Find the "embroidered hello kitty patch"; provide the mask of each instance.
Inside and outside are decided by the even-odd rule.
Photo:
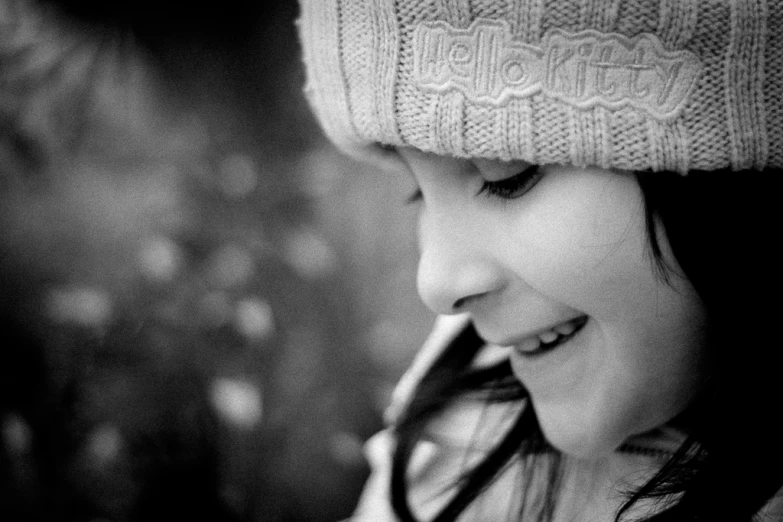
[[[548,31],[539,47],[514,40],[507,22],[479,18],[467,29],[455,28],[444,22],[426,22],[417,27],[414,37],[414,82],[423,90],[434,92],[460,91],[472,102],[501,106],[513,98],[523,98],[541,92],[578,108],[587,109],[599,106],[614,110],[629,106],[642,111],[659,120],[671,120],[679,114],[695,86],[703,65],[696,55],[688,51],[667,51],[656,36],[647,33],[631,38],[618,34],[589,30],[572,33],[557,29]]]

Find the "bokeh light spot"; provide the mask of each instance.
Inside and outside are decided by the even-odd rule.
[[[21,455],[25,453],[29,450],[31,442],[31,431],[27,423],[18,414],[9,414],[3,419],[2,426],[2,438],[9,454]]]
[[[158,236],[149,239],[143,244],[139,252],[139,260],[143,273],[152,280],[165,281],[169,281],[173,279],[177,273],[181,264],[181,255],[178,247],[175,242],[164,236]]]
[[[88,442],[88,450],[93,459],[100,465],[107,465],[116,459],[119,454],[122,442],[122,438],[120,432],[115,426],[109,425],[102,425],[95,429],[90,436]]]
[[[55,321],[61,323],[74,323],[84,326],[97,327],[106,323],[112,314],[112,302],[108,294],[101,290],[93,288],[73,286],[51,290],[45,299],[45,306],[49,316]]]
[[[210,395],[212,403],[220,417],[226,422],[242,428],[251,428],[258,424],[262,417],[262,393],[260,387],[247,381],[233,378],[218,378],[212,382]]]
[[[286,261],[301,275],[309,279],[317,279],[327,277],[336,271],[338,263],[337,256],[327,242],[313,231],[307,230],[301,230],[290,235],[286,244],[285,251]]]
[[[267,302],[257,298],[246,298],[237,303],[235,320],[237,329],[247,337],[255,340],[267,338],[273,334],[275,329],[272,308]]]

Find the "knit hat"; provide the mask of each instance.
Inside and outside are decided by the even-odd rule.
[[[783,167],[783,2],[772,0],[302,0],[298,25],[307,73],[305,92],[325,132],[339,148],[357,157],[383,159],[385,145],[406,145],[443,155],[524,160],[538,164],[565,164],[634,170],[675,171]]]

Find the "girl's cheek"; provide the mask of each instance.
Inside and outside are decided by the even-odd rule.
[[[611,316],[617,314],[619,308],[629,305],[628,287],[640,291],[654,284],[650,261],[645,255],[644,242],[644,232],[639,233],[629,226],[596,229],[588,214],[584,213],[566,221],[544,223],[531,227],[526,235],[517,238],[514,257],[519,260],[516,266],[517,275],[537,290],[563,303],[583,311],[592,311],[597,315]]]

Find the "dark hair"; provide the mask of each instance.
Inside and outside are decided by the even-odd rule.
[[[766,331],[775,323],[778,307],[772,305],[779,297],[778,272],[770,246],[777,228],[773,219],[779,194],[774,188],[781,175],[780,168],[761,171],[693,171],[688,174],[640,172],[636,176],[644,196],[650,252],[662,278],[687,277],[703,300],[709,317],[708,343],[711,362],[706,389],[685,414],[691,434],[686,442],[646,484],[630,494],[615,518],[619,521],[638,500],[678,494],[676,504],[646,520],[653,522],[704,520],[750,521],[783,484],[783,431],[777,418],[781,392],[776,380],[783,369],[783,356],[775,336]],[[484,343],[472,328],[466,329],[447,348],[421,381],[408,407],[394,427],[398,441],[393,457],[391,485],[392,506],[403,522],[416,521],[407,499],[406,473],[410,457],[428,421],[448,403],[467,391],[483,390],[488,401],[526,400],[527,392],[512,374],[508,363],[477,371],[469,367]],[[494,449],[474,468],[458,479],[455,494],[434,520],[439,522],[452,521],[491,484],[515,457],[521,460],[527,473],[545,461],[546,496],[538,518],[551,521],[558,490],[557,452],[544,441],[532,408],[523,408],[511,428]],[[658,238],[664,233],[683,274],[676,274],[663,255]]]

